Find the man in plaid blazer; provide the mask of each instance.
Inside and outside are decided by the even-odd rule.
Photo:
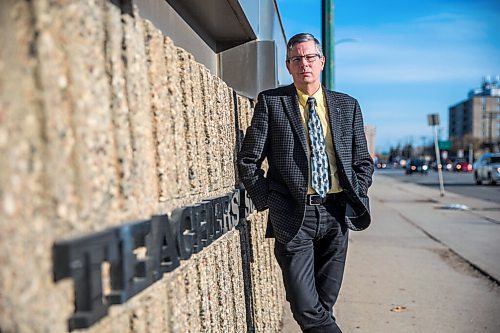
[[[238,159],[239,176],[259,212],[269,208],[269,220],[266,235],[275,238],[275,255],[282,271],[286,294],[294,317],[304,332],[341,332],[333,315],[333,306],[337,298],[342,280],[347,250],[348,229],[362,230],[368,227],[371,221],[367,193],[372,181],[373,163],[367,148],[361,111],[358,102],[348,95],[327,90],[319,83],[325,60],[318,40],[310,34],[304,33],[293,36],[288,42],[286,66],[294,81],[293,85],[265,91],[259,94],[251,125],[247,130]],[[323,125],[319,127],[324,133],[324,149],[328,157],[328,194],[321,196],[312,187],[311,142],[308,124],[310,112],[316,112]],[[269,165],[267,175],[261,168],[261,163],[266,157]]]

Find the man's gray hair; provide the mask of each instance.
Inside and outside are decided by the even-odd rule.
[[[288,62],[290,56],[289,55],[294,46],[299,43],[310,41],[314,41],[317,52],[320,56],[321,57],[323,57],[323,54],[321,45],[319,41],[312,34],[308,33],[299,33],[290,38],[287,44],[287,60]]]

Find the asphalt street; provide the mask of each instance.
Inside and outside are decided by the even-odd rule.
[[[445,193],[450,192],[466,196],[493,202],[500,204],[500,185],[489,185],[485,184],[476,186],[472,172],[443,172]],[[439,192],[439,182],[438,173],[434,171],[431,171],[426,174],[416,173],[407,176],[404,169],[399,168],[395,169],[391,168],[389,169],[379,169],[374,172],[377,174],[385,175],[406,183],[414,183],[426,186]]]

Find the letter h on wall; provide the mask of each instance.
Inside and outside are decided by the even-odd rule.
[[[152,220],[142,221],[122,226],[87,236],[56,242],[53,248],[53,257],[54,277],[55,281],[68,277],[73,278],[75,294],[75,312],[70,318],[68,323],[70,331],[76,329],[89,327],[98,320],[106,315],[110,305],[124,302],[162,277],[165,272],[170,272],[179,266],[179,258],[176,248],[175,240],[167,215],[153,216]]]

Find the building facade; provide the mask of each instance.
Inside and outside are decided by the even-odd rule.
[[[190,0],[110,0],[38,1],[1,0],[0,11],[0,332],[65,332],[77,330],[81,333],[146,332],[279,333],[285,299],[279,266],[273,258],[274,240],[264,238],[267,212],[257,212],[241,188],[234,157],[252,117],[254,91],[283,84],[275,62],[284,62],[285,40],[275,0]],[[249,82],[237,81],[242,76]]]
[[[196,61],[202,64],[209,70],[211,74],[219,77],[240,95],[254,99],[260,91],[291,83],[291,79],[285,69],[286,49],[286,38],[276,0],[194,0],[190,1],[174,0],[149,0],[147,1],[131,1],[139,10],[141,17],[150,21],[179,47],[190,53]]]
[[[473,140],[479,140],[482,146],[492,149],[498,149],[500,137],[500,91],[499,78],[498,76],[493,80],[485,78],[481,87],[470,91],[467,100],[454,105],[449,108],[449,136],[451,140],[463,142]]]

